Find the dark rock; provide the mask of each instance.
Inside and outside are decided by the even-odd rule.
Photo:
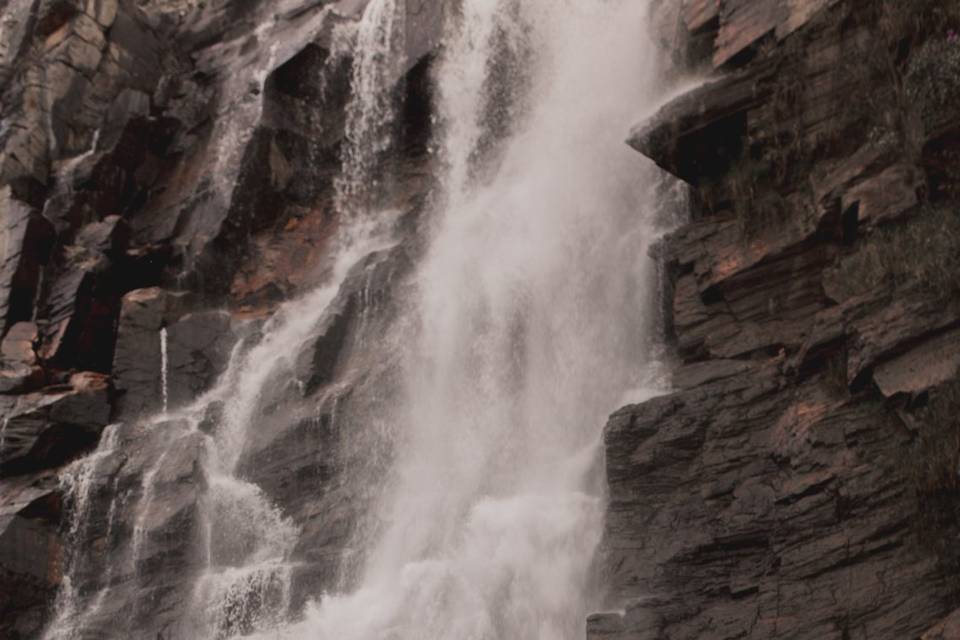
[[[106,373],[110,370],[117,315],[119,311],[119,293],[115,287],[110,274],[111,256],[123,245],[124,228],[119,217],[113,216],[85,226],[78,233],[74,244],[63,247],[61,254],[45,272],[45,280],[39,303],[40,346],[38,352],[42,359],[61,369],[87,369]]]
[[[17,322],[31,320],[33,316],[33,307],[43,267],[47,262],[53,238],[52,229],[48,222],[28,205],[16,199],[8,188],[0,190],[0,215],[3,219],[3,225],[0,229],[3,257],[0,263],[0,312],[5,328]]]
[[[688,44],[713,35],[712,60],[728,73],[673,101],[632,133],[630,144],[691,185],[691,221],[667,238],[660,253],[669,273],[667,325],[682,364],[674,373],[675,393],[613,414],[604,436],[610,502],[603,551],[613,612],[590,617],[588,638],[660,640],[683,638],[950,638],[957,596],[953,543],[960,530],[953,444],[951,392],[958,379],[956,295],[949,285],[924,281],[922,268],[881,272],[899,254],[871,262],[877,251],[905,251],[931,205],[953,207],[945,155],[921,163],[911,149],[932,145],[949,122],[916,141],[914,129],[902,128],[883,141],[876,135],[903,105],[878,100],[875,114],[849,109],[850,96],[878,81],[867,52],[874,44],[858,4],[839,1],[689,1],[680,7]],[[918,54],[916,43],[899,40],[905,69]],[[919,266],[941,259],[922,250],[908,253]]]
[[[68,386],[50,388],[9,400],[2,427],[3,443],[0,447],[0,476],[10,476],[60,466],[92,448],[96,443],[102,430],[108,424],[110,409],[107,377],[93,373],[80,373],[71,376]]]
[[[722,175],[743,152],[743,137],[746,130],[745,110],[760,103],[763,97],[757,95],[756,78],[750,74],[741,73],[709,82],[685,95],[663,108],[649,121],[634,128],[629,137],[628,143],[663,168],[689,183],[694,184]]]
[[[42,612],[54,598],[62,576],[62,560],[59,536],[61,509],[55,474],[49,473],[25,477],[0,479],[0,491],[3,507],[0,511],[0,615],[0,633],[12,640],[40,637],[44,622]]]
[[[118,326],[116,348],[113,365],[114,386],[118,394],[115,412],[117,418],[134,418],[157,412],[162,408],[161,353],[161,329],[174,323],[186,310],[185,295],[166,292],[158,288],[132,291],[124,297]]]
[[[922,636],[921,640],[950,640],[951,638],[960,637],[960,610],[953,613]]]
[[[783,383],[776,367],[758,364],[740,374],[619,412],[612,417],[605,437],[610,498],[605,551],[617,605],[626,607],[626,617],[594,621],[591,637],[641,638],[708,637],[746,637],[839,638],[848,637],[893,638],[916,637],[944,614],[942,576],[936,556],[919,544],[912,530],[920,509],[901,455],[909,436],[893,427],[893,418],[876,399],[838,395],[823,376],[793,387],[788,395],[777,391]],[[884,581],[871,580],[876,571],[884,573]]]
[[[212,385],[225,369],[236,338],[232,329],[232,318],[228,313],[219,311],[186,314],[168,326],[168,396],[171,406],[183,404],[197,397]]]

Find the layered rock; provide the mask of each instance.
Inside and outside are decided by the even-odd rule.
[[[675,11],[684,63],[715,68],[710,81],[675,100],[631,133],[630,144],[691,186],[691,219],[660,247],[670,274],[669,337],[678,361],[672,394],[613,414],[605,438],[610,500],[604,550],[612,613],[591,617],[588,637],[651,640],[689,638],[889,638],[950,637],[957,599],[955,539],[960,531],[956,437],[958,366],[955,334],[960,321],[953,256],[960,248],[960,205],[953,194],[960,167],[941,152],[960,128],[960,110],[938,103],[936,120],[924,116],[943,91],[916,71],[933,50],[954,53],[946,31],[960,20],[956,10],[931,2],[905,8],[894,3],[689,1]],[[934,81],[960,83],[960,75]]]

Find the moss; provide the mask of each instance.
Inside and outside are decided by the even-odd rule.
[[[960,293],[960,211],[949,207],[923,207],[915,217],[906,223],[876,230],[860,247],[858,251],[841,262],[837,275],[839,284],[848,297],[864,294],[884,286],[899,288],[918,286],[940,299],[947,299]]]

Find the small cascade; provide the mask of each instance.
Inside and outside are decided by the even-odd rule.
[[[100,475],[106,471],[113,455],[118,450],[120,425],[110,425],[103,432],[99,446],[93,454],[72,464],[59,476],[64,503],[69,514],[69,524],[64,536],[66,542],[65,549],[72,550],[67,559],[61,585],[54,604],[52,620],[43,636],[43,640],[74,640],[80,637],[86,621],[93,617],[102,605],[106,587],[100,590],[92,602],[87,602],[81,595],[81,585],[74,582],[91,568],[86,565],[93,561],[89,555],[76,552],[74,545],[83,539],[87,529],[95,525],[96,515],[91,510],[93,493]],[[105,540],[109,543],[113,534],[119,497],[114,483],[107,515]],[[109,575],[104,583],[109,582]]]
[[[238,349],[217,387],[184,413],[193,415],[194,430],[211,402],[224,403],[223,416],[213,434],[205,434],[204,472],[209,486],[200,506],[206,565],[193,591],[195,637],[225,637],[273,627],[285,620],[290,606],[291,555],[299,533],[297,527],[271,504],[259,488],[236,474],[251,429],[257,424],[263,391],[276,381],[289,377],[296,355],[335,296],[349,271],[364,257],[387,246],[382,229],[391,227],[388,218],[354,226],[344,233],[330,283],[283,307],[263,328],[261,341],[246,351]]]
[[[161,376],[162,411],[163,415],[167,415],[169,407],[168,376],[168,333],[166,327],[162,327],[160,331]]]
[[[394,88],[404,65],[403,44],[404,0],[371,0],[358,24],[343,27],[356,30],[351,79],[351,108],[347,110],[346,143],[343,153],[343,169],[336,182],[337,200],[340,210],[353,213],[361,213],[374,204],[382,180],[376,167],[389,149],[392,139],[391,130],[394,120]]]

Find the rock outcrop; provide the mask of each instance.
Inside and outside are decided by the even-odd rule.
[[[956,540],[960,527],[957,329],[960,325],[957,293],[960,203],[955,197],[960,165],[947,151],[960,131],[960,110],[944,98],[960,86],[960,45],[948,30],[959,27],[960,13],[947,3],[689,0],[660,8],[677,23],[672,45],[681,64],[712,71],[704,84],[673,101],[630,135],[630,144],[690,186],[690,219],[659,248],[670,272],[669,337],[677,359],[673,393],[613,414],[604,437],[610,500],[603,555],[612,612],[591,617],[589,638],[648,640],[755,638],[866,640],[954,637],[958,602]],[[942,61],[935,71],[925,63],[932,55]]]

